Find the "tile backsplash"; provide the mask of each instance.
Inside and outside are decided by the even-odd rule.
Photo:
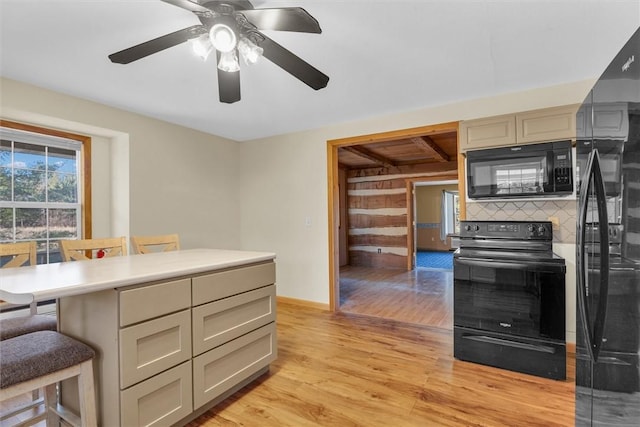
[[[537,200],[535,201],[505,201],[481,202],[467,201],[467,220],[487,220],[548,221],[552,218],[557,218],[558,223],[554,225],[553,241],[557,243],[576,243],[576,212],[577,204],[576,200]]]

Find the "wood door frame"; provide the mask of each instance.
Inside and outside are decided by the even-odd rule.
[[[454,175],[445,175],[437,177],[416,178],[406,179],[407,191],[407,211],[408,241],[409,255],[407,261],[407,270],[413,270],[415,267],[415,257],[416,249],[415,242],[416,238],[415,236],[417,224],[415,222],[415,191],[416,183],[433,182],[426,185],[448,185],[442,182],[449,181],[456,181],[456,183],[459,187],[458,171],[458,174]]]
[[[338,148],[346,146],[359,145],[409,138],[450,131],[455,131],[458,139],[457,143],[458,153],[460,153],[459,122],[450,122],[439,124],[366,135],[329,140],[327,142],[327,174],[328,196],[328,247],[329,269],[329,308],[333,313],[339,309],[339,238],[338,234],[339,214],[339,190],[338,159]],[[464,159],[458,154],[458,186],[463,189],[460,194],[464,194]],[[409,221],[413,221],[413,215],[408,212],[407,218],[408,224],[407,239],[408,246],[414,237]],[[464,204],[460,203],[461,217],[464,210]],[[443,180],[445,176],[438,176],[433,179]],[[430,178],[426,176],[416,180],[426,180]]]

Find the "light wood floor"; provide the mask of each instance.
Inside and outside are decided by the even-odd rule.
[[[346,266],[340,269],[340,312],[368,315],[405,322],[433,326],[453,330],[453,271],[435,270],[420,268],[409,271],[404,270]]]
[[[452,357],[452,332],[447,330],[366,316],[341,313],[336,314],[288,303],[279,303],[277,320],[279,354],[269,373],[193,422],[188,426],[368,426],[407,426],[573,426],[574,408],[574,359],[569,360],[568,381],[554,381],[456,360]]]

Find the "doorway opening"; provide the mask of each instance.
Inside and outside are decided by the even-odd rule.
[[[403,316],[412,312],[407,307],[406,301],[418,301],[431,291],[420,287],[431,282],[447,282],[440,277],[451,272],[415,268],[416,229],[414,193],[415,183],[442,182],[453,183],[452,192],[463,185],[458,173],[463,164],[458,155],[457,122],[338,140],[328,141],[330,305],[331,310],[355,312],[349,301],[358,293],[369,299],[369,305],[381,307],[382,313],[361,313],[396,319],[392,312],[404,312]],[[425,304],[418,304],[414,319],[429,311]],[[404,295],[399,299],[387,299],[394,292]],[[458,207],[460,213],[464,214],[464,200]],[[418,319],[410,323],[426,323]]]
[[[439,270],[452,271],[453,265],[453,252],[457,247],[457,239],[459,231],[460,216],[458,190],[458,181],[437,181],[415,182],[413,192],[414,229],[413,264],[414,268],[426,268]]]

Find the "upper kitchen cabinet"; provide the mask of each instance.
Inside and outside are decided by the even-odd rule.
[[[560,140],[576,139],[576,114],[578,105],[565,106],[531,111],[507,115],[490,117],[476,120],[463,121],[460,126],[460,151],[465,151],[469,149],[505,146]]]
[[[467,149],[491,147],[505,146],[515,144],[516,138],[516,124],[515,115],[504,115],[475,120],[463,121],[460,125],[460,151],[466,151]]]
[[[560,107],[538,110],[516,114],[516,126],[517,130],[516,143],[533,143],[558,140],[576,139],[576,113],[578,109],[578,105]]]
[[[577,138],[582,139],[586,138],[607,139],[617,139],[624,140],[628,139],[629,127],[628,103],[597,103],[595,107],[585,104],[578,112],[576,116],[577,122]],[[587,112],[585,109],[590,106]]]

